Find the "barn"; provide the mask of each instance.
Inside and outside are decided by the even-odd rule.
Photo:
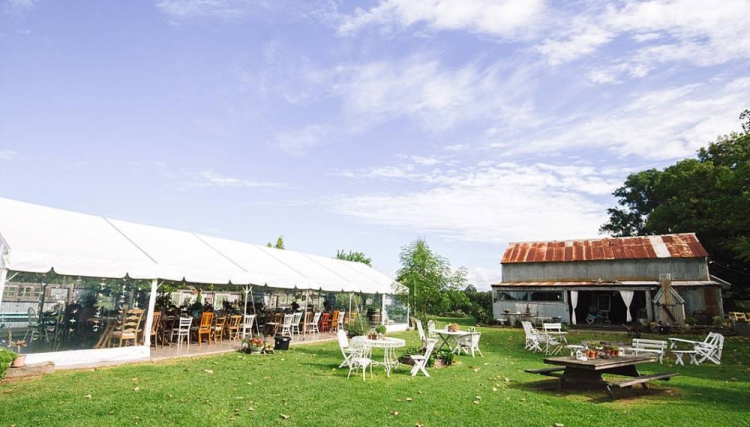
[[[572,324],[616,325],[637,321],[644,325],[652,321],[673,325],[683,324],[686,318],[693,317],[701,324],[710,323],[713,316],[723,316],[722,292],[729,284],[709,274],[707,253],[693,232],[682,234],[577,240],[510,243],[502,258],[502,282],[493,284],[493,312],[496,319],[556,320]]]

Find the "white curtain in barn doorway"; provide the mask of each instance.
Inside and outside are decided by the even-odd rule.
[[[572,307],[571,320],[573,325],[577,324],[576,314],[575,311],[577,306],[578,300],[578,291],[570,291],[570,299]]]
[[[633,299],[634,293],[634,291],[619,291],[622,298],[626,306],[626,321],[631,323],[632,319],[630,312],[630,306]]]

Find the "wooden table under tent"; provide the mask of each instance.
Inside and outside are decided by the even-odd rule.
[[[216,327],[232,329],[231,338],[258,332],[241,326],[232,328],[231,316],[252,316],[259,302],[254,300],[255,295],[278,291],[294,295],[304,312],[300,318],[308,321],[315,310],[314,298],[322,293],[345,296],[337,298],[345,302],[358,294],[383,304],[377,308],[383,313],[381,323],[405,329],[408,319],[401,319],[396,326],[386,315],[397,303],[392,296],[394,280],[364,264],[262,246],[231,240],[66,211],[0,198],[0,317],[3,339],[25,340],[27,345],[22,351],[28,364],[52,361],[59,366],[97,364],[150,358],[152,341],[164,341],[164,321],[177,310],[183,310],[178,317],[192,316],[203,346],[227,339],[228,334],[217,335]],[[341,311],[352,311],[344,302]],[[203,318],[202,312],[214,313]],[[173,292],[176,287],[186,292]]]

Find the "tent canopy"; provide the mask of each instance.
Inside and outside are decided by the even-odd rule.
[[[26,272],[45,273],[53,270],[60,275],[118,278],[128,276],[135,279],[160,279],[210,284],[265,285],[276,288],[320,290],[334,292],[392,293],[393,279],[366,265],[290,251],[271,249],[252,244],[71,212],[0,198],[0,268]]]

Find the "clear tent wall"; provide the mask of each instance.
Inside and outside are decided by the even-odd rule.
[[[143,345],[144,334],[140,334],[135,340],[124,342],[110,333],[130,315],[137,317],[138,329],[143,331],[146,321],[152,284],[150,280],[119,279],[64,276],[51,272],[44,274],[16,272],[10,271],[0,307],[0,344],[28,354],[107,348],[125,345]]]

